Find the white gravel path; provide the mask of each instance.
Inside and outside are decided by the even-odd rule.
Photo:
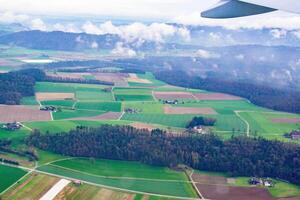
[[[41,198],[39,199],[42,200],[52,200],[54,199],[56,195],[58,195],[60,191],[70,183],[70,181],[65,179],[62,179],[59,181]]]

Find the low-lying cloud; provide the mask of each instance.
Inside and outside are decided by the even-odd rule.
[[[220,55],[213,52],[208,51],[203,49],[199,49],[198,51],[197,49],[196,56],[203,59],[216,59],[220,58]]]

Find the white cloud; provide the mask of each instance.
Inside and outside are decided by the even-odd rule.
[[[234,57],[238,60],[244,60],[245,56],[244,54],[239,54]]]
[[[39,18],[31,20],[30,27],[31,29],[36,30],[46,31],[47,29],[46,24]]]
[[[80,29],[73,24],[72,23],[64,24],[57,23],[53,25],[51,29],[51,30],[56,31],[60,31],[67,32],[76,33],[80,32]]]
[[[92,42],[91,47],[93,49],[97,49],[99,46],[97,42]]]
[[[292,34],[299,39],[300,39],[300,30],[296,31],[293,31]]]
[[[225,19],[208,19],[200,17],[200,12],[196,12],[185,15],[178,15],[173,18],[173,21],[178,23],[185,24],[193,25],[214,26],[221,26],[227,29],[237,30],[242,28],[251,29],[275,28],[290,30],[300,29],[300,16],[296,14],[287,13],[279,11],[267,14],[239,18]]]
[[[216,59],[220,58],[220,55],[212,52],[201,49],[200,49],[196,52],[196,56],[197,56],[204,59]]]
[[[134,42],[138,45],[140,45],[146,41],[156,42],[157,43],[163,43],[168,37],[178,36],[185,40],[190,40],[190,31],[183,27],[179,28],[174,26],[163,23],[153,23],[149,25],[146,25],[142,23],[136,22],[128,25],[124,25],[118,26],[113,25],[111,21],[106,22],[99,25],[94,24],[91,22],[87,22],[82,26],[82,30],[87,33],[100,35],[107,34],[116,34],[120,37],[125,41],[130,43]]]
[[[282,29],[272,29],[271,31],[270,29],[270,34],[271,34],[273,38],[278,39],[284,38],[287,34],[287,31]]]
[[[22,23],[28,21],[30,17],[28,15],[16,14],[15,14],[11,12],[3,12],[5,13],[0,13],[0,23],[10,24],[11,23]]]
[[[209,37],[212,39],[210,40],[217,41],[221,39],[221,34],[219,33],[210,32],[209,35]]]
[[[295,61],[291,61],[289,65],[292,70],[295,71],[296,71],[300,70],[300,59],[299,59]]]
[[[118,42],[115,47],[111,52],[113,55],[128,57],[133,57],[137,56],[137,53],[133,50],[129,48],[123,46],[125,45],[121,42]]]

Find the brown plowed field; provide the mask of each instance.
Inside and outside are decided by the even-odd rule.
[[[185,92],[154,92],[154,95],[156,99],[170,100],[179,99],[193,99],[193,100],[195,99],[193,95],[191,94],[193,93]]]
[[[192,176],[193,181],[198,183],[205,184],[218,184],[225,185],[227,183],[227,179],[225,177],[219,176],[210,176],[203,174],[194,173]]]
[[[125,81],[125,80],[128,76],[128,74],[116,73],[93,73],[93,74],[97,80],[109,82],[116,82]]]
[[[219,93],[197,93],[193,95],[198,99],[196,100],[240,100],[243,98],[227,94]]]
[[[300,123],[300,118],[274,118],[270,120],[274,123],[282,123],[291,124],[295,124]]]
[[[203,108],[185,107],[178,107],[164,106],[164,113],[167,114],[197,114],[210,115],[217,114],[217,113],[214,109],[210,108]]]
[[[197,188],[199,189],[201,193],[206,199],[221,200],[275,200],[267,190],[268,189],[253,187],[237,187],[222,185],[216,185],[200,184],[196,184]]]
[[[69,120],[87,120],[91,121],[106,120],[116,120],[120,118],[118,117],[120,117],[122,113],[118,112],[108,112],[97,116],[91,117],[87,117],[73,118]]]
[[[128,82],[143,83],[148,84],[152,83],[152,82],[146,79],[142,79],[140,78],[135,74],[130,73],[128,78],[127,79]]]
[[[7,123],[16,122],[14,121],[21,122],[41,121],[50,121],[51,119],[51,113],[46,111],[40,111],[38,107],[21,106],[1,105],[0,108],[0,122]]]
[[[74,99],[75,98],[74,93],[36,93],[36,99],[39,101],[53,100],[57,100]]]

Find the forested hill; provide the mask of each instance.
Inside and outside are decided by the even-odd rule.
[[[171,135],[157,129],[150,132],[147,130],[141,130],[128,126],[114,126],[106,125],[98,128],[90,128],[80,127],[67,133],[47,134],[42,134],[36,130],[27,140],[27,144],[34,146],[47,151],[70,156],[89,157],[120,160],[139,161],[147,164],[173,167],[179,164],[184,164],[196,169],[214,171],[227,172],[237,176],[254,176],[280,178],[289,181],[293,183],[300,184],[300,145],[285,143],[277,141],[270,141],[260,138],[256,139],[243,137],[235,138],[225,141],[214,135],[203,135],[199,136],[191,135]]]
[[[103,49],[113,49],[115,45],[116,41],[118,41],[118,36],[109,34],[103,35],[94,35],[82,33],[69,33],[58,31],[50,32],[46,32],[34,30],[35,31],[23,31],[0,36],[0,44],[6,44],[19,46],[28,48],[33,49],[52,50],[75,51],[85,49],[89,49],[101,47]]]
[[[33,96],[34,96],[34,86],[36,81],[40,81],[44,79],[46,74],[42,71],[37,69],[25,69],[27,70],[23,70],[1,74],[0,75],[0,104],[20,104],[22,97]]]
[[[254,83],[244,82],[232,80],[227,80],[219,78],[208,78],[204,79],[197,76],[191,76],[183,71],[161,71],[155,73],[155,77],[160,80],[173,85],[184,87],[207,90],[217,92],[227,93],[245,98],[249,100],[256,105],[280,111],[295,113],[300,113],[300,92],[291,90],[285,90],[273,88],[263,85],[259,85]]]

